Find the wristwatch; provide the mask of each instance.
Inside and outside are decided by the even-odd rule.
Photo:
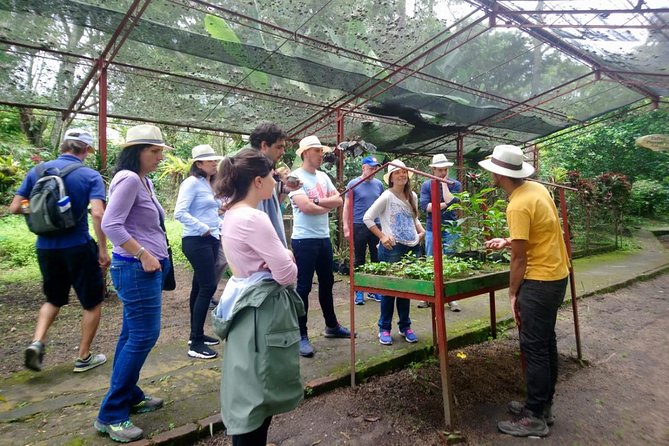
[[[314,199],[312,200],[315,205],[319,205],[320,202],[319,197],[314,197],[316,198],[312,198]]]

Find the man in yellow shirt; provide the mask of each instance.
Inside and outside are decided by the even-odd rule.
[[[553,425],[552,406],[558,368],[558,358],[555,329],[557,312],[564,299],[567,282],[569,261],[556,207],[546,188],[540,184],[524,180],[534,173],[534,168],[523,160],[523,154],[520,148],[510,145],[495,146],[492,157],[478,163],[481,167],[491,172],[494,185],[504,190],[508,197],[509,203],[506,211],[510,237],[490,239],[485,247],[495,249],[511,248],[509,296],[514,318],[520,332],[520,348],[526,362],[525,374],[527,391],[526,403],[511,401],[508,405],[509,411],[517,416],[514,420],[498,422],[498,430],[516,436],[546,436],[549,431],[548,425]]]

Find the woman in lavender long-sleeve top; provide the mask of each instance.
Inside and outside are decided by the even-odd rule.
[[[129,420],[130,413],[143,413],[159,409],[164,404],[161,399],[146,395],[137,385],[141,368],[159,336],[161,319],[161,299],[163,279],[170,266],[165,235],[160,224],[165,212],[157,200],[147,175],[155,170],[163,158],[163,148],[169,148],[163,141],[160,129],[151,125],[139,125],[129,129],[123,149],[117,158],[116,171],[110,186],[108,204],[102,222],[102,229],[114,246],[112,252],[111,275],[114,286],[123,304],[123,323],[115,353],[109,391],[103,399],[100,410],[94,425],[97,430],[108,435],[115,441],[128,442],[142,438],[143,431]]]

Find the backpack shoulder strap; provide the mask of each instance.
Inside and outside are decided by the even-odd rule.
[[[63,178],[73,171],[84,166],[82,163],[71,163],[64,168],[60,170],[60,177]]]
[[[39,179],[45,174],[46,170],[45,166],[43,165],[46,163],[42,162],[35,166],[35,171],[37,179]]]

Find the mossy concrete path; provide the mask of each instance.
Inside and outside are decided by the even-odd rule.
[[[111,364],[111,357],[108,363],[87,373],[74,374],[70,363],[55,366],[38,373],[22,371],[0,381],[0,445],[87,445],[110,444],[110,438],[98,435],[92,427],[100,402],[108,387]],[[144,429],[146,438],[135,444],[190,444],[197,438],[222,428],[219,415],[220,360],[205,361],[193,360],[184,355],[183,340],[163,344],[152,351],[142,372],[140,385],[148,393],[164,399],[167,406],[156,412],[132,417],[133,422]],[[574,260],[576,289],[579,297],[613,289],[669,269],[669,253],[649,231],[640,231],[635,236],[641,248],[630,252],[617,252]],[[418,344],[408,344],[393,330],[394,344],[390,346],[379,345],[377,337],[378,302],[368,301],[364,306],[356,306],[356,370],[360,378],[396,367],[430,355],[432,339],[429,309],[418,309],[413,301],[411,307],[412,325],[419,338]],[[300,360],[307,395],[323,392],[335,386],[349,384],[350,345],[347,339],[327,339],[322,336],[323,320],[319,309],[309,314],[310,335],[316,351],[315,358]],[[489,336],[489,302],[487,294],[466,299],[460,302],[462,311],[458,313],[446,312],[449,347],[453,348]],[[496,311],[498,322],[510,321],[510,313],[506,291],[496,293]],[[336,310],[341,323],[348,326],[350,310],[349,305],[339,305]]]

